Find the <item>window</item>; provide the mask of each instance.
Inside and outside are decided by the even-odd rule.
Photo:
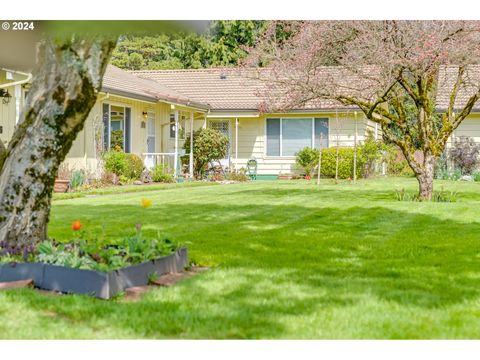
[[[110,149],[117,149],[119,148],[123,150],[125,148],[124,143],[125,143],[124,134],[125,109],[124,107],[115,106],[111,106],[110,115]]]
[[[127,107],[117,106],[107,104],[103,104],[104,139],[104,149],[120,149],[126,152],[130,152],[130,137],[131,109]]]
[[[328,147],[328,118],[268,118],[266,125],[266,133],[267,137],[266,152],[266,156],[293,156],[302,148],[315,146],[315,148],[324,147]]]

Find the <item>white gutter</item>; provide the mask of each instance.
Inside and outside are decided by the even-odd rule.
[[[0,89],[4,88],[18,85],[22,85],[31,81],[32,77],[32,74],[30,73],[26,73],[18,71],[11,70],[3,68],[1,69],[7,72],[10,72],[25,76],[28,78],[21,80],[13,82],[8,83],[0,84]]]

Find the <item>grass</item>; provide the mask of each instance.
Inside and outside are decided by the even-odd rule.
[[[478,338],[480,325],[480,183],[437,181],[435,189],[458,192],[457,203],[408,202],[395,200],[394,190],[404,188],[412,193],[417,187],[415,179],[399,179],[360,180],[355,186],[345,181],[337,185],[325,179],[319,189],[314,182],[298,181],[257,182],[243,184],[194,187],[173,185],[141,193],[118,193],[54,201],[49,232],[53,238],[68,240],[71,236],[70,223],[80,218],[89,234],[101,233],[104,226],[106,236],[113,241],[133,232],[136,223],[141,222],[147,235],[153,235],[159,230],[189,245],[190,257],[195,263],[211,266],[211,270],[172,287],[155,289],[139,302],[123,302],[121,297],[107,302],[83,296],[48,296],[29,289],[0,292],[0,338],[287,338],[291,339],[420,338]],[[140,207],[141,198],[150,198],[154,205],[147,210]]]

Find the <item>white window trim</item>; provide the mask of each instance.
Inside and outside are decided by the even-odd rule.
[[[124,144],[127,144],[126,133],[125,129],[126,127],[126,109],[129,108],[130,110],[130,138],[128,142],[129,148],[132,153],[132,140],[133,136],[132,135],[134,112],[133,108],[131,105],[113,101],[109,101],[103,103],[109,105],[108,115],[109,113],[108,130],[108,147],[111,151],[111,123],[112,119],[111,118],[112,106],[124,108],[124,113],[122,121],[123,123],[124,140]]]
[[[271,116],[273,117],[265,117],[264,129],[265,139],[265,143],[263,156],[267,159],[280,159],[278,158],[287,159],[293,159],[297,158],[293,155],[283,155],[283,120],[298,119],[311,119],[312,124],[311,148],[314,148],[315,142],[315,118],[323,119],[327,119],[328,125],[328,136],[330,136],[330,127],[329,129],[330,121],[330,117],[277,117]],[[267,147],[268,142],[267,129],[267,119],[279,119],[280,123],[280,155],[267,155]]]

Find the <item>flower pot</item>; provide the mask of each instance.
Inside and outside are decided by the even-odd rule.
[[[54,192],[63,193],[67,192],[69,188],[69,184],[70,182],[69,180],[57,179],[56,178],[54,185]]]

